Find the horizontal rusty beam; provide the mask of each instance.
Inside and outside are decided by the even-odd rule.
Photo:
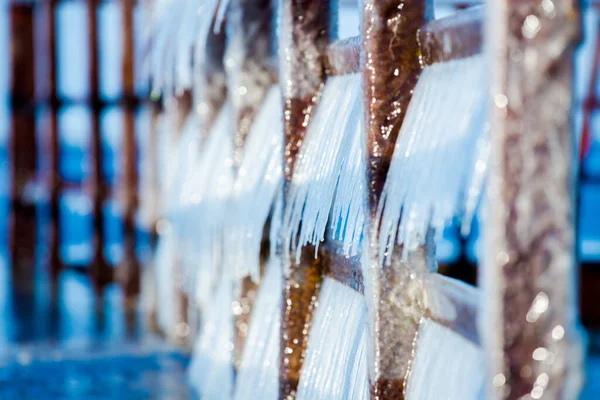
[[[482,46],[482,35],[484,12],[483,6],[477,6],[458,11],[449,16],[428,22],[418,33],[418,38],[421,49],[422,57],[422,62],[424,66],[440,62],[469,57],[480,53]]]
[[[320,255],[323,261],[326,272],[325,275],[358,292],[364,295],[364,282],[361,265],[361,256],[359,255],[348,257],[344,254],[342,243],[332,238],[328,238],[326,242],[320,247]]]
[[[483,6],[476,6],[458,11],[446,17],[428,22],[418,33],[418,39],[422,55],[422,64],[425,66],[440,62],[469,57],[481,53],[482,45],[483,13]],[[350,38],[338,40],[332,43],[327,50],[326,57],[326,68],[328,76],[335,76],[356,73],[360,72],[360,48],[361,44],[360,37],[356,36]]]
[[[477,325],[477,321],[479,298],[479,294],[476,288],[470,285],[449,277],[438,274],[432,274],[428,292],[437,299],[429,299],[430,303],[436,303],[442,307],[436,307],[431,304],[425,315],[433,321],[445,327],[458,334],[465,339],[478,346],[480,345],[480,339]],[[451,310],[453,313],[448,314],[446,310]]]
[[[349,38],[335,41],[331,44],[327,50],[325,63],[328,76],[344,75],[360,72],[360,62],[361,40],[359,36]]]
[[[477,321],[479,297],[476,289],[470,285],[449,277],[433,273],[427,286],[428,300],[430,306],[425,314],[426,317],[454,332],[475,345],[480,346],[480,338],[477,326]],[[346,257],[343,251],[342,244],[338,241],[330,239],[318,250],[326,271],[324,275],[364,295],[364,278],[362,273],[361,256]],[[447,314],[448,310],[452,309],[453,313]]]

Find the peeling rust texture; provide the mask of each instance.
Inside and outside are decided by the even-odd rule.
[[[423,300],[425,291],[423,279],[428,272],[429,248],[423,247],[410,252],[407,260],[400,260],[401,249],[388,249],[395,252],[390,265],[380,269],[378,258],[380,244],[379,239],[377,213],[380,198],[391,162],[396,141],[422,67],[420,57],[420,50],[417,38],[418,30],[423,27],[432,11],[432,3],[425,0],[364,0],[363,7],[362,45],[363,90],[365,98],[365,112],[367,160],[367,204],[369,216],[366,234],[369,252],[368,267],[371,274],[369,283],[371,287],[368,305],[371,309],[372,355],[370,370],[371,398],[381,400],[405,398],[406,383],[409,379],[415,347],[415,340],[422,319],[426,311]]]
[[[35,264],[36,242],[36,206],[26,189],[36,178],[37,161],[36,156],[36,125],[35,114],[36,86],[41,83],[36,79],[36,61],[35,8],[33,4],[20,4],[11,2],[9,13],[11,22],[10,27],[10,59],[7,64],[11,71],[10,75],[11,105],[11,128],[12,133],[10,143],[11,162],[10,166],[11,198],[10,234],[11,264],[14,272],[32,272]]]
[[[317,103],[326,78],[325,54],[330,41],[332,27],[331,22],[334,17],[335,2],[323,0],[283,0],[280,43],[282,89],[284,98],[284,165],[285,187],[291,182],[295,160],[305,135],[308,125]]]
[[[344,75],[358,73],[361,71],[360,66],[361,38],[359,36],[335,41],[329,47],[327,51],[326,65],[327,75],[330,76]]]
[[[315,249],[310,245],[305,247],[299,264],[295,264],[295,257],[291,263],[289,276],[285,281],[282,311],[282,337],[281,335],[279,399],[294,399],[298,385],[308,343],[308,338],[311,324],[322,282],[324,273],[322,260],[314,257]]]
[[[176,117],[171,132],[178,137],[182,132],[187,116],[191,112],[192,108],[192,96],[191,91],[186,90],[176,97],[171,100],[175,101],[174,108],[174,112]]]
[[[483,6],[477,6],[458,11],[450,16],[428,22],[424,27],[420,29],[418,37],[421,49],[423,67],[431,64],[469,57],[481,53],[482,49],[483,24],[484,10]]]
[[[322,258],[326,276],[329,277],[358,292],[364,295],[364,282],[361,265],[361,259],[360,255],[351,257],[344,256],[343,248],[340,243],[334,240],[329,240],[319,248],[320,258]]]
[[[277,80],[270,65],[270,58],[273,53],[273,2],[269,0],[231,0],[228,24],[228,40],[226,58],[229,86],[233,106],[234,124],[234,166],[238,168],[242,161],[244,144],[254,119],[263,103],[268,88]]]
[[[427,0],[387,0],[381,1],[365,0],[363,8],[363,79],[365,103],[368,162],[367,169],[369,209],[372,215],[376,213],[380,197],[391,161],[396,140],[421,70],[417,32],[426,22]]]
[[[407,383],[410,377],[412,364],[415,356],[416,346],[415,338],[417,337],[421,322],[427,311],[427,300],[426,279],[429,274],[429,268],[428,264],[431,259],[429,252],[430,246],[422,246],[409,253],[406,261],[400,257],[392,257],[391,265],[378,269],[377,279],[379,283],[374,292],[377,299],[373,311],[376,332],[374,337],[375,357],[374,361],[375,376],[371,376],[371,398],[381,400],[404,399]],[[401,255],[402,247],[393,250]]]
[[[246,339],[248,334],[251,315],[254,303],[258,290],[258,285],[252,281],[251,277],[247,277],[242,280],[240,294],[234,302],[233,307],[235,318],[235,328],[236,336],[234,358],[234,365],[237,371],[241,365]]]
[[[484,282],[488,289],[489,312],[485,316],[486,354],[490,355],[492,373],[489,384],[498,398],[507,399],[535,398],[576,399],[581,383],[581,345],[578,339],[574,227],[574,133],[571,125],[573,62],[573,52],[579,32],[579,13],[571,0],[532,1],[495,0],[490,4],[493,105],[492,118],[492,167],[490,180],[487,235]]]

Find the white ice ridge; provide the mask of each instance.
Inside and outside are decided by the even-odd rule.
[[[458,334],[445,327],[425,318],[419,329],[416,352],[413,369],[408,383],[406,396],[407,400],[481,400],[485,398],[484,383],[486,370],[481,349]]]
[[[238,171],[228,211],[226,215],[224,264],[233,278],[241,278],[250,275],[256,283],[259,279],[260,271],[259,260],[264,227],[281,184],[282,176],[282,148],[283,144],[282,97],[278,86],[272,86],[269,90],[262,106],[251,128],[245,147],[244,157]]]
[[[330,278],[325,278],[319,299],[319,303],[312,323],[306,355],[301,374],[297,396],[297,400],[318,400],[322,399],[357,400],[367,399],[369,391],[367,362],[366,357],[366,342],[367,338],[366,323],[366,308],[364,296],[358,292]]]
[[[211,291],[215,284],[218,276],[222,271],[223,237],[227,208],[233,186],[232,153],[232,142],[230,134],[230,105],[228,102],[220,111],[216,121],[212,128],[209,136],[201,146],[200,153],[193,168],[193,173],[183,189],[181,196],[186,202],[185,226],[184,233],[194,242],[190,247],[189,260],[195,260],[185,265],[185,282],[193,286],[188,288],[194,296],[199,305],[205,305],[209,302]]]
[[[190,112],[182,129],[178,145],[177,156],[177,175],[174,180],[172,189],[173,201],[168,215],[171,222],[177,238],[179,255],[184,277],[188,277],[194,273],[190,272],[196,268],[196,226],[193,218],[188,217],[194,212],[198,199],[194,197],[192,189],[197,181],[198,172],[196,168],[200,161],[202,141],[199,134],[201,125],[200,119],[197,113]],[[193,279],[184,279],[184,289],[189,292],[193,289]]]
[[[261,282],[257,298],[252,313],[242,361],[236,381],[236,386],[234,400],[260,400],[277,399],[279,391],[279,368],[281,304],[281,294],[283,290],[283,279],[281,269],[281,260],[272,255],[267,265],[265,275]]]
[[[194,72],[200,71],[204,65],[205,49],[213,20],[220,0],[186,0],[178,1],[168,0],[166,1],[154,1],[152,12],[152,26],[150,34],[153,45],[150,57],[150,73],[154,85],[153,90],[158,90],[171,94],[178,90],[189,88],[193,83]]]
[[[362,229],[362,196],[364,176],[363,146],[361,74],[352,74],[328,78],[317,110],[309,125],[303,145],[297,159],[289,195],[289,204],[284,212],[283,233],[288,236],[292,247],[296,246],[298,257],[301,247],[309,243],[316,246],[323,241],[330,214],[333,207],[332,222],[335,226],[334,233],[344,240],[344,246],[348,255],[356,253]]]
[[[395,147],[394,154],[379,208],[379,213],[382,217],[380,238],[381,244],[403,243],[406,251],[424,243],[428,228],[433,227],[440,236],[444,226],[457,216],[463,216],[463,227],[468,228],[479,201],[486,174],[489,150],[489,126],[486,122],[486,115],[488,86],[483,55],[435,64],[425,68],[417,84]],[[379,257],[380,262],[389,262],[390,252],[385,254],[386,246],[381,245]]]
[[[234,319],[232,309],[233,296],[232,283],[225,275],[221,275],[219,283],[211,298],[211,307],[206,308],[204,316],[204,322],[194,348],[191,362],[188,371],[188,380],[203,400],[226,400],[231,398],[233,394],[233,383],[234,377],[233,358],[234,336]]]

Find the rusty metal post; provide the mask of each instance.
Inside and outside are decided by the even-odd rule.
[[[326,78],[326,52],[336,25],[336,3],[328,0],[283,0],[280,5],[281,9],[280,34],[280,80],[283,94],[284,110],[284,209],[287,203],[288,188],[292,180],[295,162],[312,115],[317,104]],[[308,334],[324,271],[322,260],[314,258],[315,250],[309,246],[303,249],[300,263],[295,263],[295,255],[290,254],[290,244],[286,238],[277,247],[283,261],[283,269],[285,277],[282,311],[280,377],[280,399],[291,399],[295,397],[308,340]]]
[[[47,187],[49,191],[50,213],[48,245],[49,250],[48,265],[52,282],[56,283],[59,275],[64,266],[60,257],[60,237],[59,202],[62,183],[59,167],[59,157],[58,114],[59,102],[57,92],[57,61],[56,14],[57,0],[51,0],[36,4],[37,12],[37,40],[41,41],[37,49],[42,59],[37,62],[37,68],[36,90],[43,106],[50,108],[47,123],[41,126],[41,157],[47,156],[49,160],[47,169],[39,171],[41,180]]]
[[[573,103],[573,53],[580,31],[579,11],[574,0],[533,1],[529,0],[494,0],[488,7],[490,27],[489,47],[492,72],[492,154],[485,256],[481,279],[488,304],[485,308],[483,337],[490,368],[489,387],[495,398],[510,399],[533,398],[576,399],[582,383],[582,350],[577,327],[576,262],[574,220],[576,205],[574,198],[576,160],[571,115]]]
[[[380,267],[379,258],[379,231],[377,209],[392,158],[394,147],[414,89],[421,71],[420,52],[417,37],[418,31],[427,21],[432,13],[432,2],[428,0],[389,0],[383,1],[363,0],[363,51],[362,55],[367,149],[367,193],[366,260],[365,292],[371,317],[370,369],[371,397],[377,399],[403,399],[410,374],[416,335],[425,310],[420,303],[419,295],[411,295],[422,292],[416,285],[420,284],[412,275],[426,273],[430,268],[432,247],[422,247],[410,253],[407,260],[402,260],[401,249],[385,249],[394,252],[390,266]]]
[[[87,0],[88,24],[89,28],[88,37],[88,43],[90,54],[90,89],[89,98],[92,106],[91,145],[91,167],[92,175],[89,184],[91,188],[93,207],[94,235],[94,257],[89,269],[89,274],[97,294],[101,295],[105,286],[113,280],[113,272],[104,254],[105,240],[105,230],[103,214],[103,206],[107,197],[108,189],[102,173],[102,142],[100,124],[101,105],[99,101],[99,69],[98,15],[97,11],[99,0]]]
[[[137,150],[135,128],[135,114],[136,110],[135,91],[134,57],[135,53],[134,42],[134,22],[133,13],[135,5],[135,0],[122,0],[121,6],[122,14],[122,30],[123,50],[122,71],[123,93],[125,101],[123,138],[122,143],[122,161],[123,169],[120,194],[123,207],[124,245],[124,259],[122,264],[119,268],[119,279],[124,289],[125,299],[130,305],[137,297],[140,291],[140,283],[141,277],[140,264],[136,252],[136,214],[138,207],[138,193]]]
[[[63,268],[62,261],[60,257],[60,223],[59,206],[60,194],[62,190],[62,182],[60,174],[60,151],[58,127],[58,110],[59,106],[57,90],[57,50],[56,27],[56,10],[57,0],[51,0],[48,5],[48,42],[49,91],[51,112],[50,131],[50,155],[51,159],[50,172],[50,202],[51,214],[50,263],[51,273],[54,279],[57,279],[60,272]]]
[[[35,108],[36,104],[35,41],[34,29],[35,19],[35,5],[31,3],[18,3],[13,2],[10,6],[11,36],[10,43],[11,87],[11,143],[10,151],[12,159],[11,177],[12,181],[11,200],[12,211],[11,222],[11,255],[13,272],[18,273],[23,272],[32,273],[35,260],[36,230],[36,207],[31,196],[31,188],[36,176],[37,161]]]

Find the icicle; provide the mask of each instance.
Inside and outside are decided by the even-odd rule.
[[[230,105],[226,104],[221,110],[212,130],[201,151],[197,164],[194,169],[194,177],[184,189],[183,197],[191,200],[192,213],[189,217],[196,226],[195,233],[196,260],[192,270],[186,271],[186,281],[195,286],[191,289],[200,305],[204,305],[208,302],[212,288],[218,275],[222,270],[223,238],[224,226],[226,219],[226,205],[233,187],[232,154],[232,147],[230,137]]]
[[[455,400],[476,400],[483,399],[485,371],[482,352],[480,348],[449,329],[438,324],[425,317],[419,327],[417,352],[406,392],[406,400],[436,400],[440,399]]]
[[[215,19],[214,29],[214,33],[220,33],[222,28],[227,10],[228,9],[230,0],[220,0]]]
[[[279,390],[278,382],[279,374],[279,359],[280,345],[279,341],[281,312],[281,298],[283,279],[281,272],[281,260],[272,253],[259,289],[259,293],[253,309],[249,333],[247,337],[242,363],[238,373],[235,396],[235,400],[262,400],[277,399]]]
[[[382,217],[380,240],[380,262],[389,261],[391,251],[385,256],[386,244],[402,243],[406,252],[412,250],[423,244],[430,225],[438,232],[457,215],[462,214],[471,219],[477,204],[487,164],[488,146],[489,139],[484,131],[484,116],[487,89],[484,56],[475,57],[434,64],[424,69],[417,84],[396,144],[392,162],[379,207],[379,213]],[[465,226],[470,225],[470,221],[465,221]]]
[[[159,139],[159,148],[158,161],[159,165],[165,168],[159,168],[160,175],[159,181],[161,192],[161,197],[160,201],[163,215],[170,210],[175,199],[173,195],[173,186],[176,180],[177,170],[177,163],[169,160],[178,160],[178,146],[177,135],[173,135],[172,132],[177,129],[178,121],[177,107],[174,100],[168,100],[165,105],[165,115],[161,118],[158,135]]]
[[[188,378],[193,387],[197,390],[203,400],[225,400],[231,398],[233,391],[233,383],[234,377],[233,358],[234,320],[231,306],[233,301],[232,282],[223,274],[212,299],[211,307],[207,308],[201,333],[197,340],[188,372]]]
[[[283,137],[281,93],[278,86],[273,86],[269,90],[264,103],[252,126],[245,148],[245,154],[237,175],[233,190],[231,206],[226,216],[225,253],[225,265],[229,268],[232,278],[242,278],[250,275],[254,281],[258,283],[260,272],[259,258],[264,227],[282,180],[282,143]]]
[[[169,23],[172,13],[167,12],[171,6],[172,0],[159,0],[152,3],[151,20],[152,30],[150,33],[150,38],[152,45],[152,51],[150,54],[150,63],[149,72],[152,79],[153,86],[152,88],[153,92],[160,92],[163,86],[163,77],[162,73],[164,69],[165,54],[171,27]]]
[[[337,399],[344,400],[365,399],[368,388],[368,375],[366,365],[365,341],[365,318],[366,312],[364,299],[362,294],[330,278],[325,278],[319,298],[319,304],[313,321],[297,394],[297,399],[302,400]],[[364,362],[364,367],[359,363]]]
[[[187,118],[183,128],[179,145],[177,166],[178,176],[173,186],[174,201],[168,215],[173,224],[179,243],[180,259],[184,276],[188,278],[197,267],[196,250],[196,236],[197,226],[194,219],[189,217],[194,211],[194,204],[197,199],[191,191],[194,186],[201,151],[201,139],[198,133],[201,125],[197,113],[191,112]],[[192,291],[191,282],[183,288],[188,292]]]
[[[187,0],[183,2],[165,1],[155,2],[152,12],[152,21],[153,29],[151,33],[153,44],[152,48],[150,74],[153,80],[153,91],[161,92],[171,95],[189,87],[194,83],[194,71],[198,72],[204,67],[204,60],[207,55],[205,50],[217,8],[220,0]]]
[[[331,227],[333,236],[342,242],[345,256],[353,256],[359,253],[365,219],[364,200],[366,195],[365,180],[365,137],[362,108],[354,111],[351,118],[356,120],[351,120],[347,125],[350,130],[356,133],[349,132],[347,137],[352,143],[343,148],[349,148],[349,152],[344,156],[341,168],[341,172],[337,186],[331,216]]]
[[[360,168],[360,131],[355,128],[360,124],[360,117],[362,110],[361,85],[361,74],[331,77],[326,83],[319,106],[309,126],[304,142],[297,160],[289,196],[289,204],[284,217],[284,232],[290,236],[292,245],[297,247],[297,259],[303,246],[310,243],[317,247],[324,237],[339,180],[341,176],[344,184],[349,185],[346,177],[355,176]],[[353,203],[355,191],[349,190],[349,186],[343,186],[340,191],[341,196],[336,202],[336,214],[344,221],[348,220],[352,223],[358,219],[356,215],[348,214],[351,210],[356,212],[361,201]],[[352,231],[348,239],[351,243],[355,236]],[[343,229],[347,229],[346,224],[342,223]]]
[[[170,191],[172,197],[170,201],[170,210],[178,210],[190,204],[191,200],[187,195],[189,191],[188,188],[195,173],[194,167],[198,157],[200,148],[200,139],[198,133],[200,124],[196,113],[191,112],[187,117],[179,135],[180,138],[176,144],[177,157],[170,162],[175,164],[173,180]]]
[[[222,62],[222,60],[214,60],[210,51],[212,45],[220,46],[222,43],[209,43],[209,39],[214,39],[211,36],[213,19],[220,0],[205,0],[200,3],[198,13],[204,16],[197,21],[197,27],[192,57],[193,59],[192,71],[193,75],[194,108],[202,115],[211,113],[208,109],[213,104],[206,104],[208,99],[213,95],[215,88],[219,86],[218,82],[207,82],[207,74],[211,74],[211,79],[223,79],[222,85],[224,88],[225,82],[225,77],[213,73],[215,68],[213,64],[215,61]]]
[[[182,13],[180,20],[180,26],[178,35],[176,55],[176,91],[179,92],[185,89],[190,89],[192,82],[192,58],[194,42],[197,31],[196,27],[205,23],[203,20],[209,19],[212,20],[212,14],[202,12],[203,6],[199,0],[183,0]]]

